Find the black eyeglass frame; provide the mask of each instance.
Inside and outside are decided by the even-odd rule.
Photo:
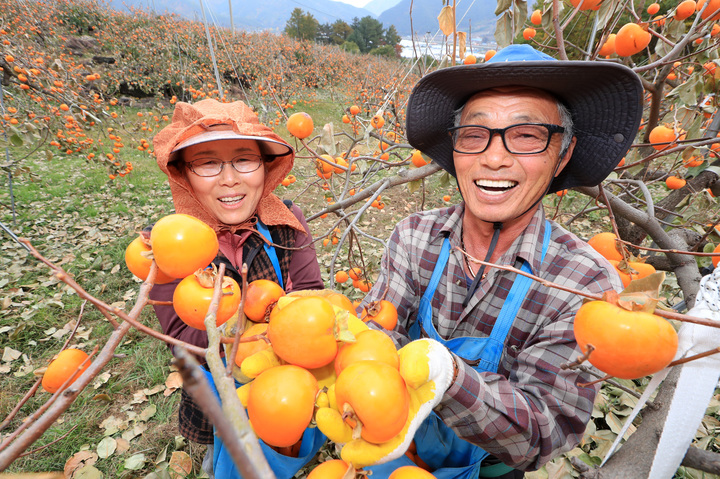
[[[218,158],[199,158],[194,160],[190,162],[185,162],[186,165],[191,172],[196,175],[200,177],[207,178],[218,176],[223,172],[226,163],[230,163],[232,168],[238,173],[242,174],[246,174],[254,172],[258,170],[263,164],[267,160],[262,156],[255,157],[258,159],[257,167],[251,170],[245,171],[241,171],[236,168],[234,164],[237,160],[245,159],[249,159],[245,154],[231,160],[227,161],[220,161],[221,168],[219,172],[213,175],[202,175],[195,171],[193,167],[193,163],[200,161],[219,160]]]
[[[518,123],[502,128],[490,128],[483,125],[464,125],[448,128],[448,133],[451,137],[452,147],[453,151],[463,154],[480,154],[487,150],[490,145],[495,134],[500,135],[504,147],[509,153],[519,155],[531,155],[543,153],[547,150],[552,139],[553,134],[558,133],[563,133],[567,130],[560,125],[540,123]],[[505,135],[507,130],[520,126],[526,126],[528,125],[545,127],[548,131],[548,135],[546,144],[544,148],[538,151],[528,152],[517,152],[511,151],[506,142]],[[468,152],[459,150],[455,148],[456,136],[456,132],[468,127],[481,128],[487,130],[490,135],[484,148],[480,151]]]

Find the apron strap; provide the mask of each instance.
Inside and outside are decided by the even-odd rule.
[[[272,245],[273,241],[269,229],[265,224],[258,220],[256,225],[258,230],[271,244],[263,242],[263,246],[266,253],[270,259],[275,271],[278,278],[278,282],[282,289],[285,290],[283,282],[282,273],[280,266],[279,260],[275,249]]]
[[[489,335],[490,342],[489,347],[498,349],[499,354],[490,356],[494,358],[493,371],[497,370],[505,341],[520,308],[534,280],[526,276],[521,275],[517,275],[499,314],[490,336]],[[541,263],[544,262],[551,236],[551,227],[549,221],[546,220],[541,255]],[[529,274],[533,274],[532,267],[524,260],[520,270]]]
[[[449,237],[445,237],[429,283],[420,301],[416,320],[411,326],[408,332],[409,338],[412,340],[421,339],[423,327],[430,338],[443,342],[434,328],[425,327],[424,323],[427,321],[431,324],[432,318],[432,299],[439,283],[443,276],[449,258],[451,247]]]

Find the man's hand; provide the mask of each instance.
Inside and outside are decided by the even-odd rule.
[[[410,398],[410,403],[408,419],[401,432],[389,441],[379,444],[372,444],[360,438],[353,438],[352,428],[343,421],[342,416],[330,390],[330,407],[318,409],[315,419],[319,429],[332,441],[342,445],[341,458],[359,468],[388,462],[403,455],[409,447],[419,426],[432,412],[453,380],[455,364],[451,353],[439,342],[429,339],[420,339],[410,343],[398,351],[400,372],[405,381]]]

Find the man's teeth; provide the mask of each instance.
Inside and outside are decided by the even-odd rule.
[[[506,180],[475,180],[476,187],[477,186],[487,193],[496,194],[500,194],[515,186],[517,183],[512,181]]]
[[[240,202],[244,197],[244,195],[242,196],[227,197],[219,198],[219,202],[220,201],[226,204],[234,204]]]

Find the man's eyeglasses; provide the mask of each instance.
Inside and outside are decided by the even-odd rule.
[[[489,128],[479,125],[465,125],[447,129],[453,141],[453,150],[459,153],[470,154],[476,154],[483,153],[488,147],[495,133],[500,135],[505,148],[511,154],[529,155],[542,153],[547,149],[554,133],[562,133],[566,130],[562,126],[550,124],[530,123],[523,123],[509,126],[505,128]]]
[[[226,163],[231,164],[234,169],[239,173],[250,173],[258,170],[263,163],[263,159],[258,156],[248,155],[244,155],[229,161],[224,161],[214,158],[200,158],[187,163],[188,168],[195,174],[201,177],[211,177],[219,175],[223,170]]]

